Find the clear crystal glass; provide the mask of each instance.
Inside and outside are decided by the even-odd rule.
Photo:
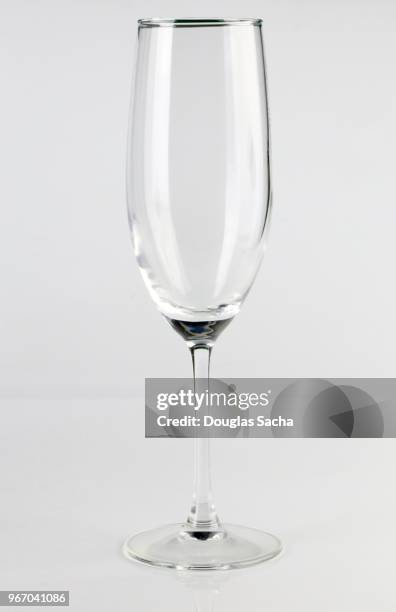
[[[262,258],[271,202],[268,110],[261,19],[143,19],[139,21],[137,56],[128,141],[127,179],[129,220],[135,253],[146,286],[159,310],[186,342],[191,352],[197,385],[208,379],[210,355],[217,337],[238,312],[253,283]],[[127,557],[155,565],[185,569],[224,569],[249,565],[271,558],[281,551],[279,540],[272,535],[245,527],[223,524],[218,517],[211,494],[208,439],[196,439],[195,444],[195,490],[191,509],[184,524],[165,526],[129,538],[123,547]]]

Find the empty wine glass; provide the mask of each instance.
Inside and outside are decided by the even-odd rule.
[[[139,21],[137,57],[128,142],[127,181],[129,219],[135,253],[146,287],[159,310],[186,342],[191,351],[195,380],[208,379],[211,350],[218,336],[238,312],[253,283],[261,261],[270,208],[269,124],[263,46],[260,19],[143,19]],[[161,527],[129,538],[124,546],[125,556],[154,565],[186,569],[225,569],[251,565],[275,556],[281,549],[279,540],[272,535],[253,529],[220,523],[211,494],[209,463],[209,439],[196,439],[195,444],[195,490],[191,509],[185,523]]]

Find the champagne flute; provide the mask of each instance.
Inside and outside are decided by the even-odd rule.
[[[209,365],[212,348],[219,335],[238,312],[253,283],[261,261],[271,202],[268,110],[261,19],[141,19],[138,23],[138,43],[128,142],[127,183],[129,220],[135,253],[146,287],[159,310],[186,342],[191,352],[195,381],[209,380]],[[246,527],[222,524],[214,506],[210,481],[209,439],[195,439],[195,486],[192,506],[185,523],[160,527],[131,537],[124,544],[126,557],[155,565],[180,569],[225,569],[248,566],[273,557],[281,551],[280,541],[270,534]]]

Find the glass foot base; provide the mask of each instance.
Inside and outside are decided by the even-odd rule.
[[[140,561],[151,565],[183,570],[224,570],[245,567],[263,562],[276,556],[281,552],[282,546],[279,540],[274,536],[255,529],[234,525],[225,525],[216,532],[192,531],[181,524],[174,524],[161,527],[132,536],[124,543],[123,552],[127,558]]]

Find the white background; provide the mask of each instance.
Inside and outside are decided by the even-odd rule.
[[[255,16],[264,18],[273,143],[274,212],[265,262],[243,310],[220,339],[213,358],[213,372],[219,376],[394,377],[395,339],[394,227],[396,222],[394,164],[396,128],[394,62],[396,50],[396,5],[389,0],[298,0],[242,0],[189,2],[178,0],[0,0],[0,170],[0,327],[1,458],[2,574],[0,588],[71,588],[73,610],[184,609],[192,604],[175,579],[132,567],[118,557],[118,545],[128,532],[183,518],[190,491],[189,443],[143,440],[141,392],[145,376],[189,376],[190,364],[184,344],[155,310],[141,280],[131,250],[126,214],[124,176],[127,119],[138,16]],[[290,547],[278,563],[231,580],[220,591],[216,609],[240,610],[248,596],[252,610],[394,610],[395,597],[390,578],[396,499],[393,487],[394,441],[265,441],[219,441],[214,448],[216,490],[222,517],[278,532]],[[88,606],[91,590],[97,589],[95,605]]]

